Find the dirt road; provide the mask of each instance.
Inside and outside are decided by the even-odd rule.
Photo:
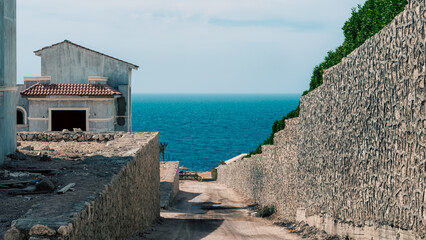
[[[132,240],[137,239],[153,239],[164,240],[173,239],[180,240],[189,239],[193,240],[204,239],[254,239],[258,240],[281,239],[301,239],[298,235],[291,234],[283,228],[274,225],[269,221],[259,218],[249,216],[250,211],[248,207],[249,202],[234,191],[222,185],[212,182],[181,181],[180,192],[177,196],[174,205],[167,210],[162,211],[163,222],[159,225],[155,226],[155,230],[149,233],[145,233],[142,237],[131,238]]]

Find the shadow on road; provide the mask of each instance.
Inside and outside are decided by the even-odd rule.
[[[216,240],[220,239],[239,240],[273,240],[277,239],[290,240],[300,239],[299,237],[291,235],[283,229],[263,219],[251,217],[254,206],[251,202],[246,200],[233,190],[228,188],[223,185],[213,182],[180,181],[180,191],[172,205],[166,210],[161,211],[162,220],[160,224],[154,226],[138,236],[130,239],[131,240],[143,239],[162,240]]]

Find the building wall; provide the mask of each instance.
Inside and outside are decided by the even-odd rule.
[[[86,50],[69,43],[65,43],[41,50],[41,74],[44,76],[51,76],[51,83],[88,84],[88,76],[99,76],[108,77],[108,85],[116,88],[123,93],[125,103],[124,115],[122,116],[126,124],[116,126],[116,131],[131,131],[131,125],[128,120],[131,115],[131,107],[130,103],[131,99],[131,93],[130,89],[131,81],[131,69],[130,65],[95,52]]]
[[[425,61],[425,0],[409,1],[405,10],[380,32],[368,40],[339,64],[325,72],[323,85],[302,98],[298,130],[290,132],[286,123],[286,129],[279,133],[274,146],[265,146],[263,154],[218,168],[218,180],[244,193],[262,205],[276,204],[281,215],[290,220],[304,221],[332,234],[349,235],[356,239],[426,239],[426,149],[425,132],[426,114],[425,81],[426,68]],[[293,140],[297,132],[295,145]],[[293,143],[284,143],[285,139]]]
[[[29,118],[29,131],[35,132],[48,131],[49,129],[49,108],[56,109],[64,108],[67,109],[88,109],[89,113],[88,120],[88,130],[96,132],[114,131],[115,130],[114,126],[116,109],[114,98],[78,98],[74,97],[70,101],[69,98],[29,98],[29,110],[28,114]]]
[[[13,152],[16,150],[16,71],[16,0],[4,0],[0,2],[0,164],[2,164],[4,160],[4,156]]]

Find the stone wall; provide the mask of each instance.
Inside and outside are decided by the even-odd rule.
[[[412,8],[408,7],[380,32],[367,41],[336,66],[326,71],[324,75],[324,85],[301,99],[299,151],[299,171],[306,174],[300,174],[305,189],[304,194],[300,199],[308,217],[325,213],[342,222],[349,222],[357,226],[391,226],[405,230],[412,230],[425,236],[426,203],[425,188],[425,159],[426,149],[425,132],[426,114],[424,81],[426,72],[425,65],[425,3],[419,0]]]
[[[73,141],[82,142],[91,141],[104,142],[112,140],[119,138],[123,136],[124,132],[100,132],[102,133],[97,132],[69,131],[65,131],[61,132],[17,132],[17,141],[32,141],[53,142],[66,141],[64,142]]]
[[[124,239],[141,230],[147,227],[160,217],[160,196],[159,192],[160,188],[159,165],[159,137],[157,133],[156,136],[148,140],[135,138],[135,142],[144,144],[134,155],[133,160],[128,163],[103,191],[101,195],[86,205],[86,207],[73,218],[74,223],[70,234],[64,239]]]
[[[297,161],[297,145],[298,119],[286,120],[286,129],[275,134],[274,142],[274,146],[268,145],[262,146],[263,154],[255,155],[250,158],[245,158],[241,160],[237,160],[225,165],[218,166],[218,177],[217,181],[232,187],[245,196],[250,197],[256,202],[262,205],[274,205],[278,213],[282,216],[288,219],[295,220],[297,207],[295,207],[296,201],[296,190],[295,172]]]
[[[99,166],[104,161],[112,162],[113,167],[107,172],[113,172],[117,170],[117,174],[112,174],[110,178],[106,180],[104,187],[92,192],[85,191],[83,186],[93,184],[89,182],[81,183],[76,191],[84,199],[69,203],[69,199],[74,199],[70,192],[61,195],[53,194],[52,198],[61,196],[63,201],[55,201],[54,206],[43,203],[38,203],[36,208],[31,209],[14,223],[11,228],[5,233],[4,238],[9,240],[38,239],[66,239],[70,240],[89,239],[125,239],[149,226],[160,217],[160,186],[159,163],[159,133],[126,133],[120,138],[116,138],[105,144],[102,152],[105,156],[98,155],[98,160],[88,159],[84,161],[99,161]],[[105,181],[105,177],[98,179],[101,184]],[[53,211],[45,208],[62,209]],[[84,174],[80,177],[84,178]]]
[[[170,162],[161,162],[160,165],[160,207],[166,209],[170,206],[179,191],[179,161],[172,161]]]
[[[219,181],[235,188],[263,205],[271,203],[276,205],[281,215],[289,220],[303,221],[334,234],[349,235],[357,239],[426,239],[426,145],[425,136],[426,112],[425,89],[425,35],[426,17],[425,0],[409,1],[405,10],[380,32],[368,40],[339,64],[325,72],[323,85],[302,98],[298,129],[290,131],[288,122],[286,129],[276,135],[275,146],[264,146],[263,154],[218,168]],[[296,144],[285,145],[285,139],[292,139],[292,134],[297,132]]]

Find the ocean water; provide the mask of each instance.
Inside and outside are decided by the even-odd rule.
[[[165,161],[176,161],[194,171],[209,171],[213,167],[218,166],[221,160],[227,160],[242,153],[246,153],[257,148],[271,134],[274,121],[280,119],[290,111],[295,109],[299,102],[300,95],[204,95],[200,94],[182,95],[170,95],[134,94],[132,98],[132,132],[160,131],[160,142],[167,142],[168,146],[165,152]]]

